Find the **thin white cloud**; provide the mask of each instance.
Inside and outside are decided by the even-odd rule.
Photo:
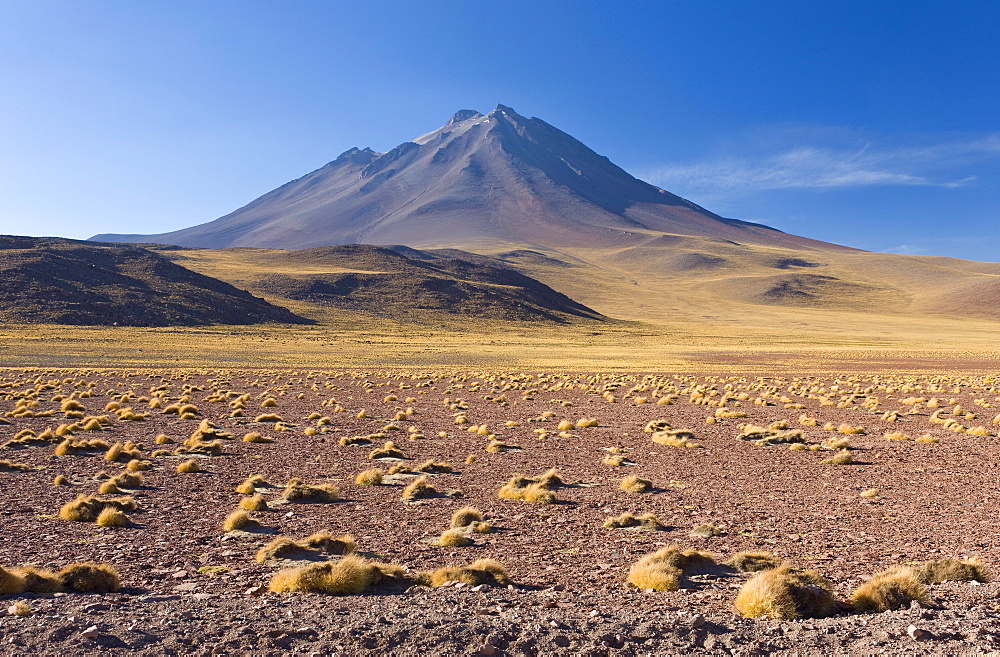
[[[788,147],[778,152],[712,158],[699,162],[684,164],[669,164],[653,168],[639,176],[653,183],[681,193],[707,192],[711,193],[792,189],[829,189],[874,186],[929,186],[947,188],[961,187],[977,180],[977,176],[968,174],[968,166],[1000,158],[1000,134],[990,134],[982,137],[911,146],[883,146],[875,142],[845,146],[818,146],[804,145]]]

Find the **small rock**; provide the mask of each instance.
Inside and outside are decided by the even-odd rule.
[[[318,634],[316,630],[311,627],[305,626],[307,627],[301,627],[294,630],[294,634],[305,636],[314,636]]]
[[[907,634],[914,640],[918,641],[931,639],[933,636],[931,632],[921,629],[912,624],[907,627]]]
[[[696,629],[704,625],[706,621],[704,616],[700,614],[695,614],[690,621],[690,627]]]
[[[552,639],[556,646],[563,648],[567,647],[571,644],[569,638],[564,635],[557,635]]]
[[[175,579],[182,579],[188,577],[189,575],[188,571],[184,570],[179,570],[172,573],[171,577]]]
[[[248,588],[245,593],[246,596],[255,597],[259,597],[263,595],[266,591],[265,586],[259,585]]]
[[[190,583],[185,583],[174,586],[173,590],[181,592],[192,592],[197,591],[200,585],[195,582],[188,582]]]
[[[91,626],[82,631],[80,637],[88,639],[93,639],[97,637],[99,633],[97,626]]]
[[[219,597],[215,594],[207,593],[195,593],[192,597],[197,600],[201,601]]]
[[[102,603],[93,603],[85,605],[81,608],[81,611],[87,613],[99,611],[104,611],[110,609],[109,605]]]
[[[486,644],[479,649],[475,654],[484,657],[492,657],[498,654],[499,650],[495,647],[489,644]]]
[[[562,584],[556,584],[550,588],[551,591],[555,591],[559,592],[564,591],[566,587]]]
[[[480,584],[471,588],[470,590],[474,592],[479,592],[487,589],[490,588],[489,586],[484,584]]]

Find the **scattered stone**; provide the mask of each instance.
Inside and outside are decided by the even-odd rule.
[[[926,630],[921,629],[912,624],[907,627],[907,633],[913,640],[918,641],[933,639],[933,634]]]
[[[99,631],[97,625],[92,625],[81,632],[80,637],[91,640],[99,636]]]

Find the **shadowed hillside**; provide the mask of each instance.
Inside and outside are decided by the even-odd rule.
[[[214,324],[302,323],[307,321],[286,309],[269,303],[229,284],[179,266],[160,255],[139,247],[84,242],[64,239],[0,236],[0,320],[6,323],[46,323],[82,325],[163,326],[188,326]]]
[[[208,251],[182,249],[162,251],[165,256],[222,277],[234,277],[239,285],[277,299],[288,299],[320,306],[402,319],[421,313],[503,321],[564,322],[573,319],[604,319],[601,314],[494,259],[458,251],[427,252],[405,247],[379,247],[367,245],[350,245],[294,251],[239,249]]]

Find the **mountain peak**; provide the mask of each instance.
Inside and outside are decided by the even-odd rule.
[[[483,116],[479,111],[468,109],[461,109],[455,113],[446,125],[450,126],[470,119],[480,118]]]
[[[353,148],[341,155],[335,163],[283,186],[216,221],[162,235],[117,237],[121,241],[158,241],[189,246],[220,248],[235,246],[295,248],[351,243],[490,248],[500,245],[571,246],[633,243],[663,233],[712,237],[739,242],[792,243],[807,242],[764,227],[724,218],[634,177],[575,138],[538,118],[525,118],[510,107],[499,103],[486,117],[472,109],[460,109],[446,125],[383,153]],[[102,239],[116,241],[116,236],[102,235]]]

